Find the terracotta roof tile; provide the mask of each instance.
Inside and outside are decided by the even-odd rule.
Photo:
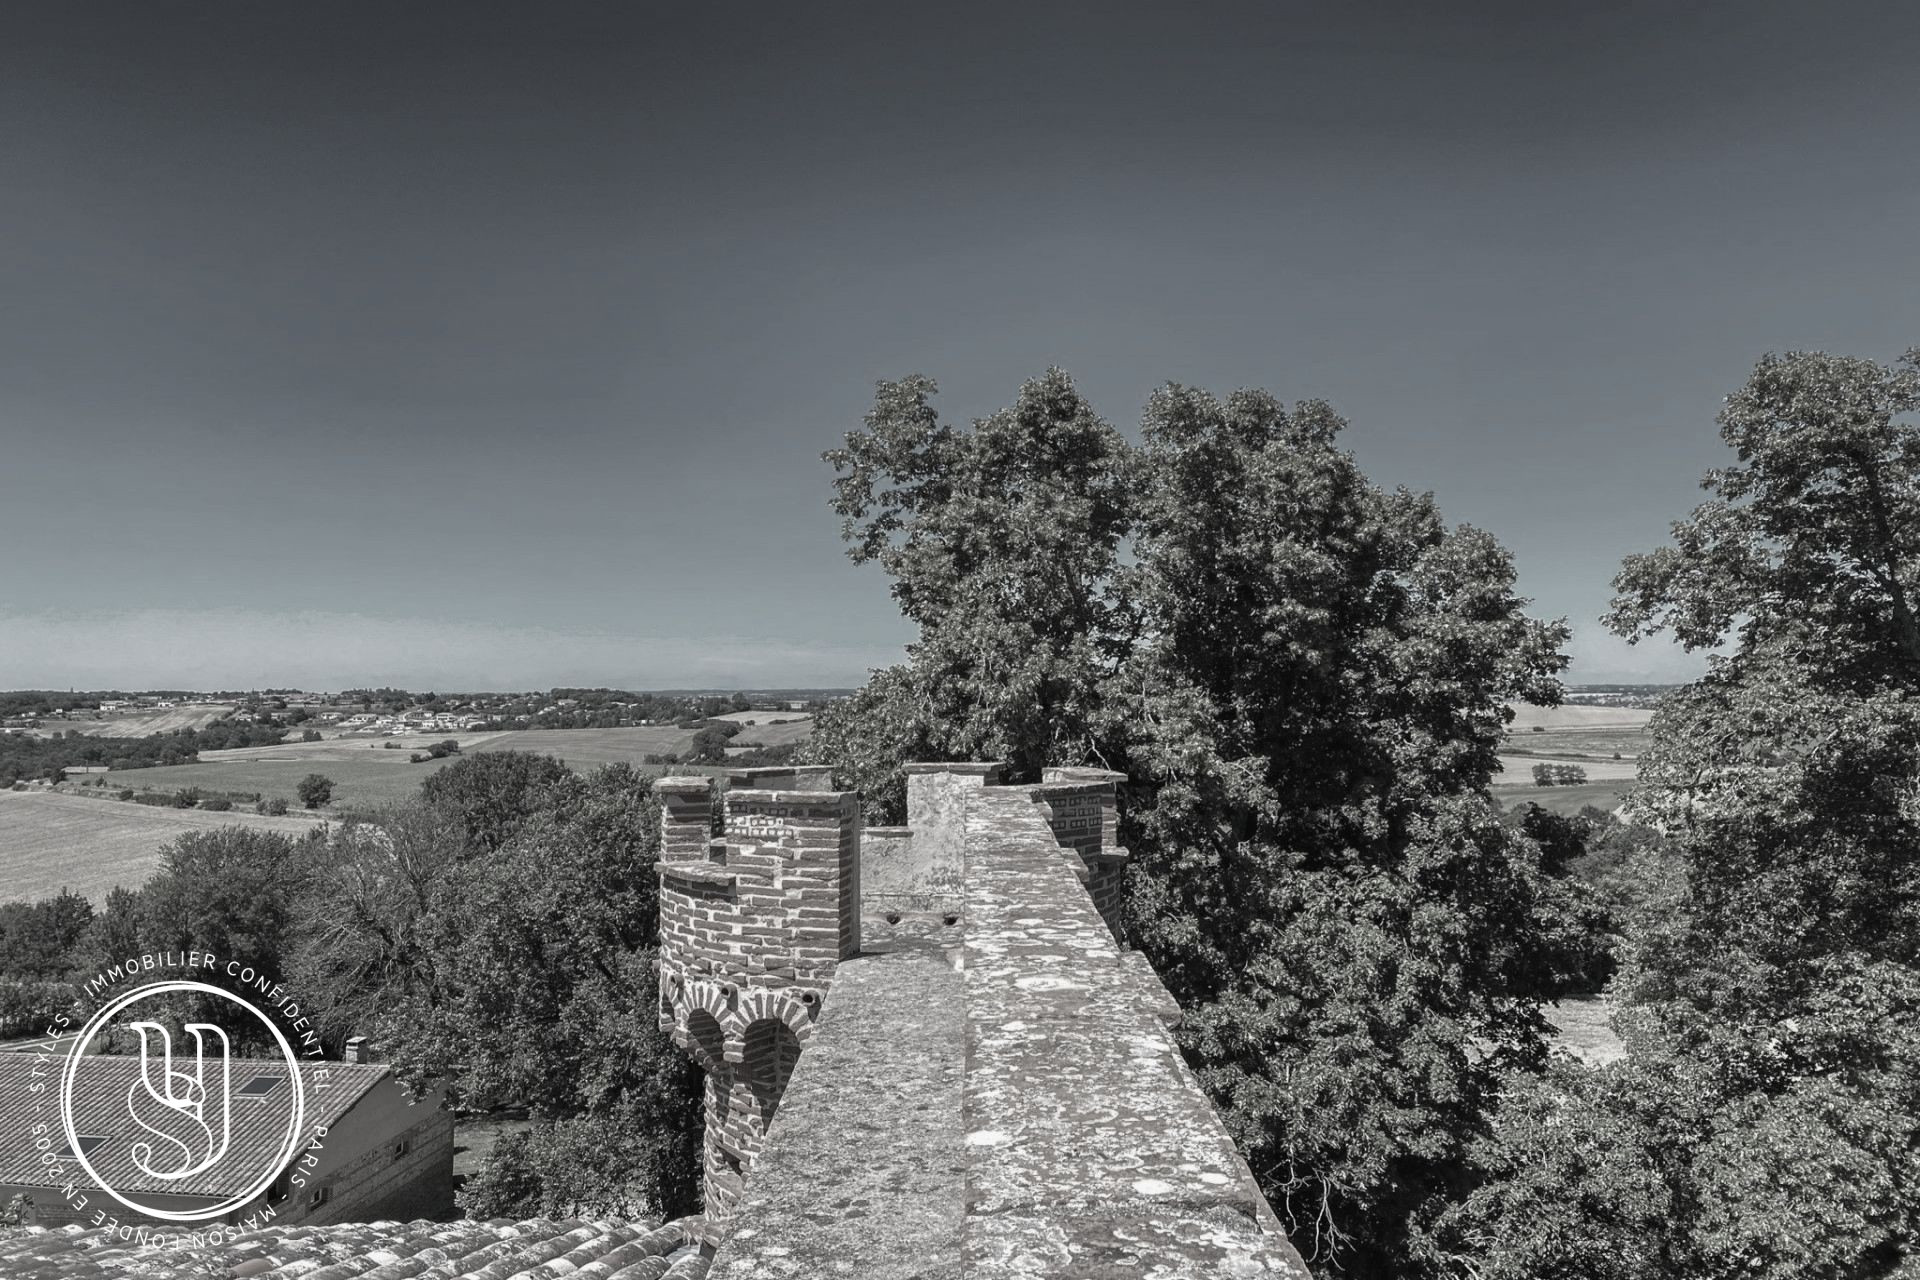
[[[403,1280],[416,1276],[440,1280],[555,1280],[562,1276],[614,1280],[705,1280],[708,1262],[694,1242],[696,1220],[684,1219],[658,1227],[616,1220],[539,1219],[516,1222],[502,1219],[489,1221],[352,1223],[323,1227],[275,1227],[238,1236],[219,1244],[141,1244],[100,1229],[26,1227],[0,1230],[0,1274],[11,1280],[170,1280],[174,1277],[225,1275],[248,1280]]]
[[[145,1173],[132,1159],[133,1142],[151,1137],[138,1129],[126,1106],[127,1091],[139,1079],[140,1059],[135,1056],[87,1056],[79,1059],[74,1121],[80,1133],[102,1135],[107,1140],[88,1153],[92,1165],[118,1190],[223,1196],[237,1193],[261,1171],[285,1141],[292,1108],[292,1090],[285,1085],[289,1067],[282,1061],[235,1060],[232,1085],[237,1089],[254,1077],[277,1078],[283,1083],[261,1098],[237,1097],[232,1102],[232,1153],[198,1178],[168,1183]],[[59,1124],[58,1111],[45,1094],[32,1089],[37,1054],[0,1053],[0,1184],[58,1186],[73,1175],[69,1164],[59,1178],[50,1174],[33,1146],[31,1132],[35,1123]],[[299,1066],[306,1085],[306,1132],[318,1125],[331,1125],[390,1072],[386,1065],[315,1062]],[[64,1070],[65,1059],[57,1059],[53,1070]]]

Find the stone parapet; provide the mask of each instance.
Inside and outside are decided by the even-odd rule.
[[[796,1064],[759,1131],[751,1179],[715,1177],[730,1213],[715,1231],[714,1277],[853,1275],[883,1280],[1053,1276],[1307,1276],[1169,1033],[1180,1012],[1142,957],[1124,950],[1091,888],[1125,856],[1112,842],[1115,776],[1060,770],[1038,785],[998,786],[999,766],[920,766],[908,774],[911,829],[871,833],[900,844],[864,868],[877,877],[888,856],[918,858],[924,841],[953,873],[958,911],[875,927],[864,954],[842,957]],[[723,1158],[740,1143],[728,1129],[712,1145]]]

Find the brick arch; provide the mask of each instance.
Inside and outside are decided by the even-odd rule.
[[[778,1017],[763,1017],[748,1023],[742,1035],[744,1055],[735,1077],[747,1087],[752,1111],[749,1119],[757,1136],[763,1138],[775,1114],[801,1052],[801,1039],[785,1019]]]
[[[803,1043],[810,1035],[820,1001],[820,994],[815,992],[815,1002],[810,1006],[802,1002],[800,991],[788,988],[756,988],[744,993],[735,1013],[736,1022],[743,1042],[747,1028],[758,1021],[771,1020],[781,1023]]]
[[[717,1079],[724,1079],[730,1071],[726,1050],[727,1034],[722,1022],[705,1008],[696,1008],[687,1012],[675,1039],[703,1070]]]

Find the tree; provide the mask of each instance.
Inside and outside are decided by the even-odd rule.
[[[470,1211],[486,1215],[584,1211],[669,1216],[693,1210],[698,1200],[699,1072],[657,1027],[653,953],[658,926],[658,813],[650,782],[622,763],[582,778],[546,759],[489,753],[463,759],[426,782],[421,803],[388,809],[343,832],[318,869],[299,911],[297,974],[334,1038],[356,1030],[384,1045],[403,1080],[445,1083],[456,1105],[480,1109],[525,1105],[536,1123],[526,1140],[505,1144],[466,1194]],[[431,796],[434,781],[464,769],[454,786]],[[505,799],[486,790],[491,780],[512,791]]]
[[[160,849],[160,866],[137,893],[116,889],[76,950],[77,970],[84,976],[143,952],[205,950],[276,980],[288,970],[290,908],[309,866],[298,845],[278,832],[231,826],[186,833]],[[168,1005],[176,1021],[207,1021],[223,1026],[239,1045],[258,1045],[266,1034],[258,1022],[222,1000],[183,995]]]
[[[33,902],[0,903],[0,977],[19,980],[46,980],[64,976],[72,966],[74,949],[81,943],[95,916],[88,899],[64,888],[56,896]]]
[[[441,987],[427,936],[437,893],[447,869],[468,855],[463,828],[454,817],[417,799],[382,808],[348,824],[315,858],[294,908],[295,954],[289,977],[302,993],[325,1040],[337,1045],[356,1033],[370,1033],[388,1010],[438,1007]]]
[[[1060,373],[1026,385],[1015,407],[958,433],[934,418],[924,378],[883,385],[866,427],[830,458],[854,559],[881,563],[919,636],[905,664],[878,674],[844,711],[824,714],[808,752],[883,798],[875,817],[893,816],[902,760],[1006,758],[1028,776],[1041,765],[1100,762],[1129,772],[1121,838],[1133,850],[1127,928],[1184,1007],[1181,1044],[1268,1193],[1327,1267],[1379,1275],[1410,1271],[1422,1247],[1421,1228],[1453,1195],[1505,1062],[1538,1067],[1545,1057],[1536,1002],[1587,981],[1583,895],[1528,831],[1507,824],[1487,793],[1511,699],[1555,701],[1563,628],[1527,619],[1506,553],[1484,532],[1446,528],[1430,498],[1376,490],[1335,442],[1343,423],[1318,402],[1290,411],[1264,392],[1215,398],[1170,386],[1149,403],[1139,452],[1093,415]]]
[[[926,750],[951,759],[1004,759],[1023,772],[1060,760],[1080,761],[1094,751],[1093,726],[1101,681],[1114,672],[1126,626],[1112,580],[1127,519],[1129,450],[1120,434],[1095,415],[1064,373],[1054,370],[1023,385],[1013,405],[961,431],[941,422],[931,403],[936,385],[922,376],[882,384],[863,428],[826,456],[838,472],[833,503],[855,563],[876,562],[891,577],[893,598],[920,630],[905,669],[886,684],[911,688],[900,702],[915,717],[912,737]],[[891,778],[877,781],[888,795],[900,788]]]
[[[1578,982],[1581,958],[1566,946],[1579,895],[1548,873],[1538,843],[1505,824],[1488,791],[1511,700],[1556,702],[1564,627],[1527,618],[1508,555],[1484,532],[1445,526],[1431,497],[1378,491],[1336,442],[1344,423],[1318,401],[1289,410],[1263,392],[1239,392],[1225,401],[1176,385],[1154,395],[1145,417],[1134,593],[1143,631],[1112,711],[1126,733],[1132,779],[1121,838],[1134,852],[1128,927],[1184,1009],[1180,1043],[1302,1249],[1329,1268],[1381,1275],[1411,1272],[1420,1248],[1419,1224],[1450,1196],[1503,1064],[1536,1065],[1544,1055],[1537,1004]]]
[[[1720,415],[1721,433],[1738,462],[1706,476],[1710,499],[1673,528],[1673,544],[1622,565],[1610,623],[1632,640],[1669,628],[1691,649],[1720,649],[1705,677],[1661,703],[1632,803],[1663,830],[1678,867],[1642,905],[1627,932],[1616,994],[1629,1057],[1600,1075],[1551,1078],[1516,1096],[1483,1152],[1485,1184],[1441,1225],[1441,1237],[1474,1247],[1482,1277],[1575,1273],[1581,1260],[1636,1236],[1615,1275],[1814,1280],[1911,1275],[1920,1250],[1920,1200],[1912,1135],[1920,1129],[1920,1048],[1912,1032],[1920,991],[1920,863],[1920,664],[1912,617],[1920,533],[1920,383],[1913,354],[1898,368],[1817,353],[1765,357]],[[1597,1134],[1618,1158],[1588,1160]],[[1549,1237],[1539,1231],[1547,1211],[1561,1223]]]
[[[532,815],[547,806],[550,791],[574,777],[564,764],[552,757],[518,752],[487,752],[465,757],[429,776],[422,785],[422,799],[457,823],[469,848],[490,853],[504,845]]]
[[[322,807],[330,801],[334,786],[332,780],[318,773],[311,773],[302,778],[296,787],[296,795],[305,808],[312,809]]]

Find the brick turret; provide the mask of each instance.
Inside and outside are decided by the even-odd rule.
[[[660,923],[660,1023],[707,1073],[705,1207],[716,1240],[723,1233],[797,1059],[814,1025],[838,962],[859,952],[859,808],[857,794],[811,790],[733,789],[726,794],[724,840],[711,839],[712,789],[707,778],[663,778],[654,785],[662,804]],[[779,781],[815,783],[786,770]]]

